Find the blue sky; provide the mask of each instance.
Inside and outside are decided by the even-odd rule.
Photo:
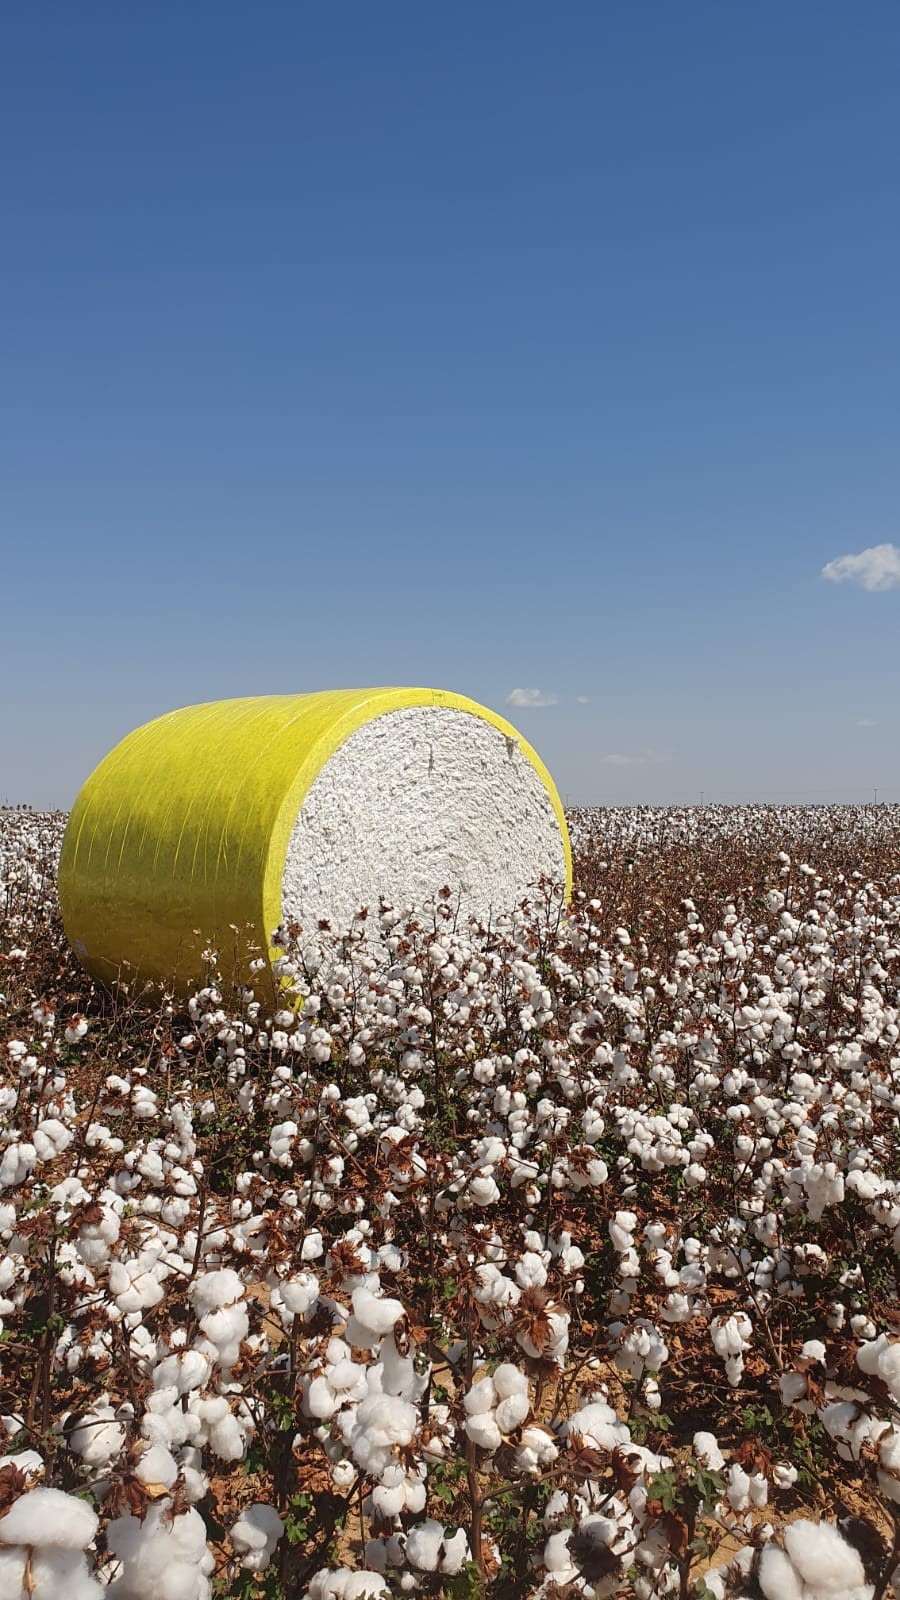
[[[776,799],[900,799],[900,514],[900,10],[893,4],[550,6],[215,4],[140,8],[98,4],[6,8],[0,28],[0,298],[0,671],[0,799],[67,805],[96,761],[131,727],[176,705],[240,694],[391,682],[435,684],[504,710],[545,756],[563,794],[587,803]],[[859,567],[821,576],[827,563],[884,546]],[[514,690],[536,690],[546,705],[507,705]]]

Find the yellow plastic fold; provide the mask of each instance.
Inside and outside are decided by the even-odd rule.
[[[122,740],[95,770],[80,791],[65,831],[59,870],[59,894],[66,933],[83,966],[103,983],[143,981],[187,992],[207,977],[206,947],[217,948],[226,984],[251,983],[249,962],[259,954],[271,960],[270,938],[282,920],[282,876],[293,824],[311,784],[340,745],[365,723],[392,710],[439,705],[472,713],[515,740],[544,783],[558,819],[566,854],[567,894],[571,892],[571,854],[563,810],[553,780],[531,746],[503,718],[463,696],[432,689],[377,688],[236,699],[182,708],[140,727]]]

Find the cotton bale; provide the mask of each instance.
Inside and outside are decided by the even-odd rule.
[[[377,923],[380,899],[404,908],[449,887],[462,912],[484,916],[509,911],[543,875],[571,889],[571,856],[564,814],[554,783],[534,750],[504,718],[461,695],[430,689],[381,688],[233,699],[178,709],[139,728],[123,739],[93,772],[78,795],[64,836],[59,871],[60,902],[67,935],[83,966],[104,983],[139,980],[185,992],[206,978],[208,948],[216,949],[224,982],[261,984],[249,963],[262,955],[271,974],[273,933],[281,926],[296,924],[313,935],[324,918],[336,932],[345,932],[364,905]]]

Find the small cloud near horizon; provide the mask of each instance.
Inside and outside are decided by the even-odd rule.
[[[558,705],[558,696],[554,693],[532,688],[515,688],[506,696],[506,704],[518,708],[540,708]]]
[[[584,695],[576,696],[576,704],[585,705],[589,703],[588,697]]]
[[[880,592],[900,587],[900,549],[889,542],[864,549],[860,552],[847,554],[828,562],[821,571],[821,577],[836,583],[848,581],[856,583],[868,592]]]
[[[617,752],[607,753],[602,760],[609,765],[621,767],[646,764],[662,760],[666,757],[660,752],[652,749],[645,749],[632,754]]]
[[[866,717],[858,720],[856,725],[860,728],[873,728],[877,726],[877,723],[874,719]]]

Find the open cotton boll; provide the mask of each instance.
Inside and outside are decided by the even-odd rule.
[[[125,1261],[111,1261],[108,1276],[109,1289],[120,1311],[124,1313],[146,1310],[158,1304],[165,1296],[163,1281],[168,1275],[168,1269],[160,1263],[155,1253],[143,1250],[138,1257]]]
[[[272,1558],[276,1545],[284,1530],[284,1522],[272,1506],[261,1502],[256,1502],[244,1510],[230,1530],[229,1537],[236,1552],[242,1556],[241,1565],[245,1569],[258,1572],[264,1571]]]
[[[338,1420],[345,1442],[349,1443],[354,1461],[364,1470],[376,1476],[380,1475],[391,1460],[395,1447],[410,1444],[415,1434],[417,1422],[417,1412],[413,1405],[397,1397],[373,1394],[361,1403],[354,1414],[344,1413]]]
[[[543,1564],[554,1583],[560,1587],[576,1580],[579,1576],[579,1572],[571,1556],[569,1547],[572,1535],[572,1529],[565,1529],[552,1533],[543,1547]]]
[[[14,1466],[27,1477],[37,1477],[44,1471],[44,1461],[40,1453],[34,1450],[26,1450],[12,1455],[0,1455],[0,1470],[9,1466]],[[4,1418],[3,1422],[9,1420]]]
[[[106,1400],[106,1396],[101,1396],[91,1409],[80,1416],[75,1425],[67,1428],[68,1446],[88,1466],[103,1467],[117,1457],[125,1443],[125,1428],[117,1421],[114,1408]]]
[[[170,1489],[178,1477],[179,1468],[170,1450],[163,1444],[156,1442],[149,1445],[138,1460],[134,1472],[139,1481],[147,1485],[161,1486]]]
[[[380,1350],[380,1361],[377,1369],[380,1373],[381,1392],[398,1396],[409,1401],[418,1402],[428,1389],[431,1372],[431,1363],[419,1363],[419,1371],[412,1356],[401,1356],[392,1335],[387,1335],[383,1341]]]
[[[207,1546],[205,1526],[201,1515],[193,1508],[173,1516],[171,1501],[166,1499],[151,1504],[142,1521],[132,1516],[125,1516],[112,1520],[107,1530],[107,1543],[111,1554],[120,1565],[106,1592],[110,1600],[147,1600],[147,1595],[159,1595],[161,1600],[208,1600],[211,1592],[209,1577],[215,1566],[214,1556]]]
[[[243,1459],[246,1447],[245,1432],[224,1396],[216,1396],[194,1402],[195,1415],[205,1429],[209,1446],[219,1458],[226,1461]]]
[[[220,1365],[227,1370],[234,1366],[239,1358],[241,1343],[247,1336],[249,1329],[248,1311],[245,1304],[231,1304],[210,1312],[200,1320],[200,1326],[210,1344],[215,1347]]]
[[[357,1348],[375,1348],[385,1334],[389,1333],[396,1323],[404,1314],[404,1307],[399,1300],[375,1294],[365,1286],[353,1290],[351,1301],[353,1310],[347,1324],[346,1337],[349,1343]]]
[[[406,1557],[409,1563],[422,1572],[431,1573],[439,1572],[450,1575],[458,1573],[468,1556],[468,1543],[464,1530],[460,1529],[453,1535],[449,1535],[443,1524],[431,1518],[409,1530],[406,1543]]]
[[[555,1439],[548,1429],[538,1424],[532,1424],[523,1428],[520,1441],[515,1453],[515,1464],[518,1471],[529,1474],[534,1474],[551,1465],[558,1458],[559,1452]]]
[[[900,1429],[893,1425],[887,1425],[884,1429],[877,1441],[879,1463],[878,1472],[878,1484],[885,1496],[896,1504],[900,1504]]]
[[[491,1452],[499,1448],[502,1442],[502,1435],[493,1411],[481,1412],[467,1417],[464,1424],[465,1431],[469,1439],[482,1449]]]
[[[224,1268],[200,1274],[191,1286],[190,1297],[195,1314],[200,1318],[222,1307],[232,1306],[242,1299],[244,1294],[244,1286],[238,1274],[232,1269]]]
[[[697,1459],[711,1471],[721,1471],[725,1466],[725,1458],[722,1454],[715,1435],[709,1432],[699,1431],[693,1435],[693,1450]]]
[[[19,1546],[8,1552],[0,1550],[0,1593],[4,1600],[100,1600],[106,1592],[90,1573],[84,1552],[65,1549],[37,1548],[29,1552]]]
[[[392,1463],[382,1472],[381,1481],[373,1490],[370,1498],[371,1508],[384,1518],[390,1519],[405,1512],[418,1513],[425,1508],[427,1493],[423,1467],[420,1473],[409,1473],[398,1463]]]
[[[385,1578],[375,1570],[324,1569],[317,1573],[311,1580],[300,1600],[384,1600],[390,1592]]]
[[[576,1411],[568,1420],[563,1429],[565,1437],[570,1440],[575,1436],[583,1439],[589,1448],[612,1452],[618,1446],[630,1444],[630,1434],[627,1425],[619,1421],[613,1408],[602,1401],[594,1401]]]
[[[474,1383],[466,1393],[463,1403],[467,1414],[471,1416],[485,1414],[492,1411],[497,1402],[498,1396],[493,1380],[490,1376],[485,1376]]]
[[[41,1486],[28,1491],[17,1499],[0,1519],[0,1540],[3,1544],[62,1548],[73,1550],[84,1550],[96,1536],[99,1520],[96,1513],[83,1501],[57,1489]]]
[[[319,1292],[319,1279],[311,1272],[303,1272],[280,1283],[276,1292],[288,1313],[292,1316],[306,1317],[316,1308]],[[273,1294],[273,1302],[277,1296]]]
[[[183,1395],[205,1386],[211,1374],[211,1363],[202,1352],[194,1348],[175,1351],[164,1359],[153,1369],[152,1380],[154,1388],[174,1387],[178,1394]]]
[[[858,1551],[845,1540],[837,1529],[827,1524],[802,1519],[788,1525],[784,1532],[785,1549],[795,1570],[802,1580],[811,1600],[870,1600],[874,1586],[866,1582],[864,1568]]]
[[[766,1600],[807,1600],[807,1591],[799,1574],[789,1557],[775,1545],[769,1544],[763,1550],[760,1557],[758,1576],[759,1585]]]

